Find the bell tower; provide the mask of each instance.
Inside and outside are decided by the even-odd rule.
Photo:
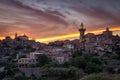
[[[80,41],[81,49],[84,50],[85,50],[85,33],[86,29],[84,28],[84,24],[82,22],[81,25],[79,29],[80,35]]]
[[[84,36],[85,38],[85,34],[86,28],[85,30],[84,26],[82,22],[81,25],[79,29],[80,35],[80,42],[84,42],[85,41]]]

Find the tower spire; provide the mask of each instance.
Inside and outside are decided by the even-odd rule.
[[[106,31],[109,31],[109,27],[108,28],[107,26]]]
[[[85,27],[84,26],[83,22],[81,22],[81,28]]]

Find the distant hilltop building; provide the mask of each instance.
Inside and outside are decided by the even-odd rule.
[[[110,38],[114,35],[112,35],[112,30],[111,32],[107,26],[106,31],[103,32],[103,36],[106,38]]]
[[[17,32],[16,34],[15,32],[15,39],[18,40],[29,40],[29,37],[24,34],[23,36],[18,36]]]
[[[118,36],[113,36],[112,31],[111,32],[107,26],[106,30],[101,34],[96,35],[93,33],[89,33],[85,35],[84,32],[85,34],[86,29],[84,27],[83,23],[81,23],[81,26],[79,30],[80,34],[80,40],[79,38],[80,42],[80,48],[81,50],[93,53],[100,53],[98,52],[103,53],[109,52],[107,53],[112,53],[113,48],[115,45],[116,44],[120,46],[120,37]]]

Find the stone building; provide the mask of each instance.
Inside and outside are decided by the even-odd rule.
[[[48,47],[47,47],[45,51],[47,51],[45,53],[54,63],[54,61],[60,63],[60,64],[64,62],[69,60],[72,54],[70,49],[66,49],[66,47],[61,47],[63,46],[59,47],[56,47],[50,46]],[[67,47],[70,48],[72,47]]]
[[[87,33],[89,34],[86,34],[85,41],[86,39],[85,46],[85,50],[89,52],[94,52],[97,45],[96,41],[96,37],[95,34],[91,33]]]
[[[114,42],[116,41],[113,40],[115,36],[112,34],[112,31],[109,31],[109,28],[105,28],[107,29],[101,34],[96,35],[92,33],[89,33],[85,35],[85,41],[86,39],[85,44],[85,50],[92,53],[99,53],[97,54],[102,53],[111,53],[114,51],[112,50],[114,46]],[[115,40],[118,40],[119,38],[118,39],[116,38]]]
[[[28,58],[20,58],[17,63],[18,67],[18,68],[22,68],[31,67],[36,64],[36,59]]]
[[[18,55],[17,58],[17,66],[20,68],[31,67],[36,65],[37,61],[36,61],[39,55],[44,53],[33,52],[31,53],[27,55],[26,54],[26,58],[18,58]]]
[[[104,30],[102,34],[99,34],[97,35],[93,33],[89,33],[85,35],[84,34],[86,29],[84,28],[83,27],[83,23],[82,26],[79,30],[80,32],[80,44],[79,42],[80,46],[80,47],[82,50],[85,49],[85,51],[92,53],[97,53],[101,55],[103,52],[103,54],[106,53],[112,53],[113,52],[113,48],[115,45],[116,43],[119,47],[120,41],[119,42],[120,38],[119,36],[115,36],[111,33],[113,32],[108,29],[110,28],[106,28],[105,32]]]
[[[24,34],[25,35],[20,36],[19,37],[17,33],[15,33],[15,39],[18,40],[29,40],[29,37]]]

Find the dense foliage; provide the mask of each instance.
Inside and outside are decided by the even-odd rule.
[[[81,79],[79,80],[114,80],[113,77],[107,76],[109,75],[101,74],[90,74],[92,75],[85,76]]]

